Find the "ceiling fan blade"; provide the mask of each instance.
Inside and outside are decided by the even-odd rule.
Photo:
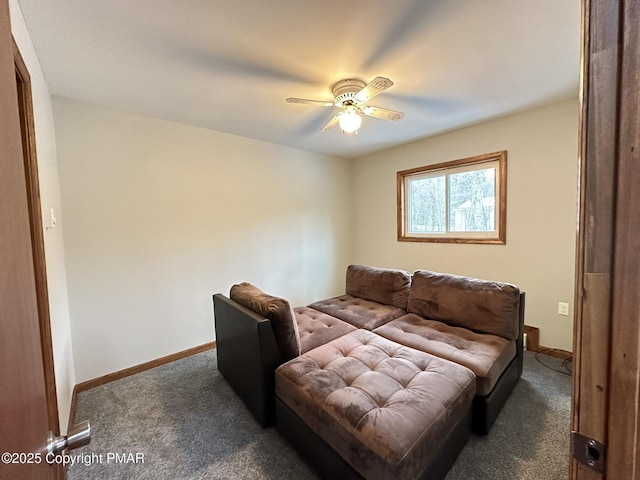
[[[419,41],[420,32],[429,31],[434,28],[446,18],[452,15],[451,2],[439,2],[419,0],[398,2],[383,2],[393,6],[385,20],[385,27],[378,31],[367,45],[368,56],[365,49],[363,53],[364,61],[362,65],[363,70],[374,70],[380,66],[388,65],[388,60],[411,44]]]
[[[355,94],[355,100],[359,102],[364,102],[374,97],[383,91],[389,88],[395,84],[390,79],[383,77],[376,77],[364,87],[359,91]]]
[[[307,105],[320,106],[331,107],[335,106],[333,102],[306,99],[298,98],[287,98],[285,101],[288,103]]]
[[[326,123],[322,130],[322,132],[326,131],[332,128],[338,124],[340,116],[342,115],[342,112],[340,112],[331,119]]]
[[[399,120],[404,117],[404,113],[402,112],[371,106],[364,106],[359,108],[363,114],[377,118],[394,121]]]

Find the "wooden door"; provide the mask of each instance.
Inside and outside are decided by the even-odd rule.
[[[624,0],[618,13],[620,52],[618,63],[619,96],[617,121],[616,187],[614,191],[616,202],[613,256],[611,327],[611,357],[609,394],[607,456],[607,479],[640,478],[640,318],[640,26],[640,2],[636,0]]]
[[[572,429],[603,444],[605,448],[603,468],[598,471],[585,464],[572,460],[569,476],[575,480],[640,479],[640,401],[640,100],[640,3],[636,0],[583,0],[583,56],[581,138],[581,187],[577,268],[575,350]]]
[[[43,310],[46,306],[46,297],[39,296],[38,283],[44,276],[32,245],[39,238],[32,229],[33,209],[31,177],[25,166],[24,145],[25,137],[21,128],[21,111],[17,83],[18,76],[14,55],[14,48],[10,27],[8,1],[0,0],[0,221],[0,329],[0,454],[4,454],[0,462],[0,479],[33,479],[43,480],[60,478],[61,468],[47,463],[45,453],[47,434],[57,420],[57,408],[51,400],[51,392],[55,392],[55,381],[44,370],[51,367],[50,357],[43,355],[44,344],[51,340],[41,337]]]

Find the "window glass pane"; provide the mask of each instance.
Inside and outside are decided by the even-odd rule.
[[[446,207],[445,176],[435,176],[432,177],[408,180],[408,191],[409,195],[408,202],[409,209],[408,214],[408,229],[410,233],[442,233],[446,232]]]
[[[495,230],[495,176],[496,172],[495,167],[453,174],[448,175],[449,187],[449,230],[456,232],[490,232]]]

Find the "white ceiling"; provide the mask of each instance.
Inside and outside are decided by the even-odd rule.
[[[290,146],[351,158],[531,107],[577,97],[579,84],[580,0],[105,0],[19,0],[23,13],[51,93],[129,111]],[[392,122],[366,117],[357,136],[343,134],[338,127],[321,134],[321,127],[336,113],[334,109],[288,104],[283,100],[291,96],[332,101],[331,86],[340,79],[357,78],[367,81],[378,75],[393,79],[395,86],[368,102],[372,105],[406,112],[403,120]]]

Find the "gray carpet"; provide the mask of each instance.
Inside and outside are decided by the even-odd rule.
[[[273,428],[261,429],[217,371],[215,351],[209,351],[80,393],[77,401],[76,420],[90,419],[92,426],[92,440],[90,445],[72,452],[78,462],[68,468],[68,480],[126,479],[130,480],[163,479],[318,479],[293,449]],[[541,366],[527,351],[523,377],[503,410],[490,435],[483,437],[472,436],[446,480],[493,479],[563,479],[568,477],[569,429],[571,378]],[[542,354],[541,359],[560,370],[561,362]]]

